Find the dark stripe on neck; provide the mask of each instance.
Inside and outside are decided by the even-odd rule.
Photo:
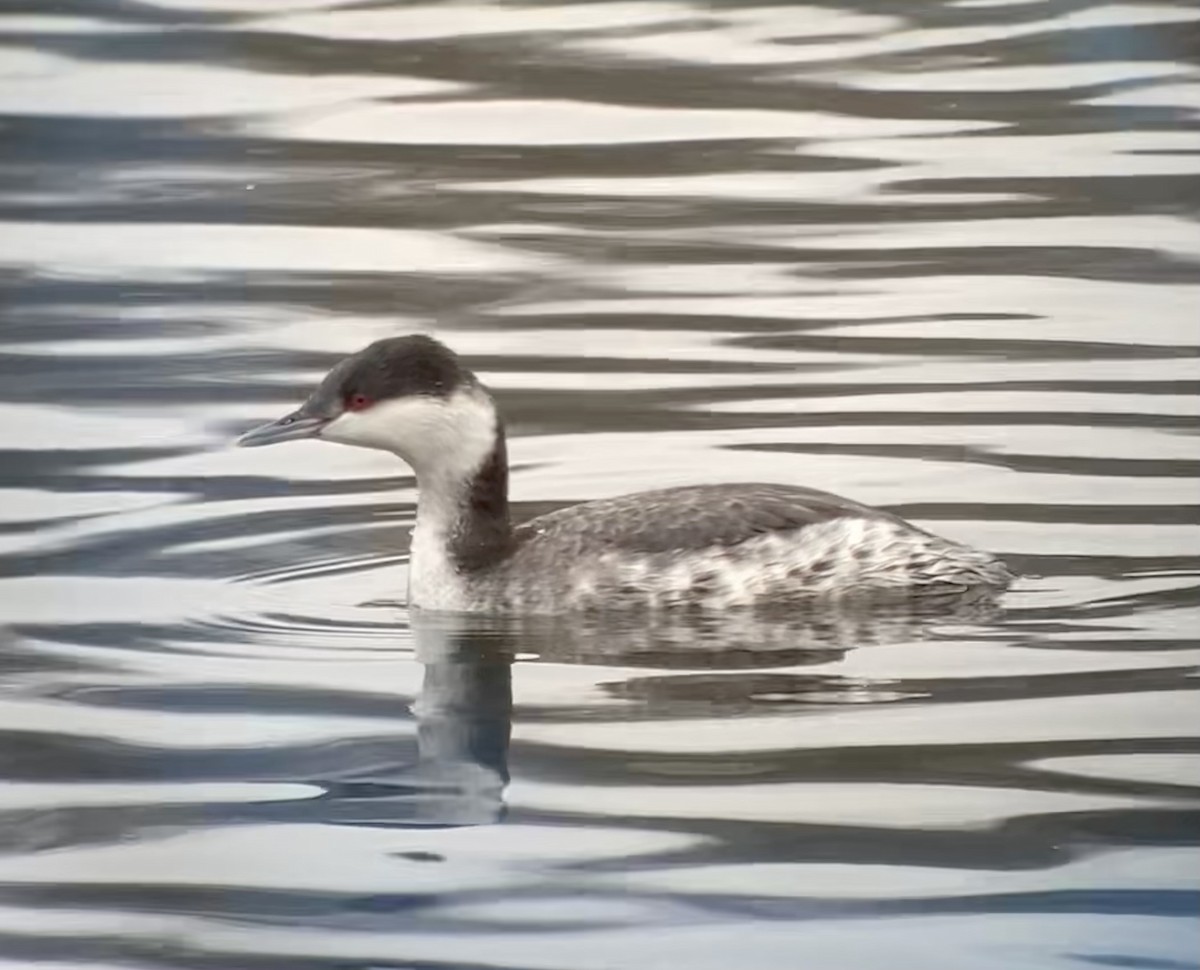
[[[466,488],[460,515],[450,538],[450,554],[457,568],[464,571],[483,569],[499,562],[508,555],[514,544],[508,505],[508,466],[504,429],[498,422],[495,446]]]

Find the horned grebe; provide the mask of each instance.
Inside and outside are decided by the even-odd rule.
[[[237,443],[250,447],[310,437],[393,452],[414,469],[420,494],[409,568],[409,606],[436,611],[546,614],[637,607],[719,609],[864,597],[909,598],[1005,589],[1013,575],[993,555],[935,536],[891,514],[818,490],[778,484],[717,484],[663,489],[575,504],[514,527],[509,514],[507,458],[503,425],[491,395],[451,350],[429,336],[415,335],[380,340],[337,364],[296,412],[246,433]]]

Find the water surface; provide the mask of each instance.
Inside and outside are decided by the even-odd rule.
[[[544,970],[915,967],[952,970],[1198,966],[1200,710],[1194,695],[1199,592],[1200,74],[1194,62],[1200,12],[1190,3],[979,2],[797,4],[722,2],[363,3],[334,0],[45,0],[0,3],[0,949],[7,966],[326,970],[409,967]],[[292,406],[331,363],[376,337],[419,329],[438,334],[483,374],[507,414],[519,514],[632,490],[706,481],[757,480],[811,484],[883,506],[944,534],[1003,553],[1024,576],[999,609],[931,619],[884,615],[612,625],[415,622],[402,605],[414,479],[389,456],[312,443],[238,452],[233,435]]]

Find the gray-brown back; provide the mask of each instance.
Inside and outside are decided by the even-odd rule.
[[[531,520],[517,529],[517,543],[550,544],[567,553],[598,552],[609,550],[648,554],[733,546],[763,534],[795,530],[814,524],[849,517],[895,520],[886,513],[836,495],[809,488],[772,484],[717,484],[655,490],[588,502],[558,510]]]

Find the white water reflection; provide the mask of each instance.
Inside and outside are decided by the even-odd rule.
[[[476,35],[518,34],[537,31],[587,31],[608,29],[631,30],[662,26],[690,16],[688,6],[679,3],[623,2],[566,6],[497,6],[459,1],[451,4],[410,4],[390,9],[352,9],[284,17],[273,17],[244,25],[245,29],[336,39],[410,42],[436,38],[461,38]]]
[[[95,278],[109,275],[132,280],[146,274],[181,279],[191,272],[288,270],[294,272],[387,272],[402,268],[406,271],[466,274],[485,271],[513,271],[536,265],[543,261],[494,246],[427,232],[354,228],[262,226],[174,225],[168,234],[170,246],[163,245],[163,230],[150,224],[62,224],[0,223],[0,264],[37,267],[49,273]]]
[[[925,120],[853,118],[815,111],[711,110],[695,108],[684,111],[566,101],[502,100],[483,102],[449,100],[433,104],[377,105],[252,130],[287,138],[327,142],[362,142],[400,144],[477,145],[575,145],[685,141],[697,139],[804,138],[842,139],[922,135],[993,127],[986,123],[970,124]]]
[[[457,85],[421,79],[353,77],[325,77],[318,88],[303,78],[210,66],[110,64],[81,65],[78,61],[48,54],[19,51],[4,53],[4,83],[0,88],[0,111],[11,114],[144,118],[167,117],[213,117],[260,114],[354,104],[361,99],[440,94],[462,88]]]

